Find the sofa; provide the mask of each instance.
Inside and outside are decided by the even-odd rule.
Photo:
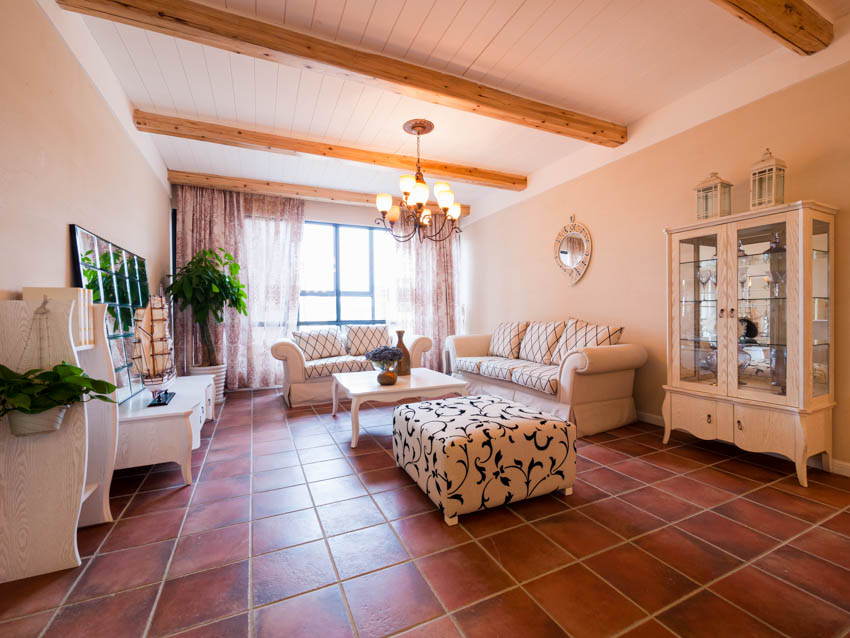
[[[380,346],[397,344],[396,335],[391,336],[387,325],[352,325],[293,332],[291,338],[282,339],[272,345],[271,350],[272,356],[284,362],[284,378],[282,392],[284,399],[289,407],[329,402],[332,395],[332,374],[339,372],[353,372],[373,369],[372,363],[365,358],[365,353]],[[426,336],[405,334],[404,343],[410,353],[411,367],[421,367],[422,355],[432,348],[432,340]]]
[[[502,322],[493,333],[449,336],[446,345],[447,365],[453,376],[468,381],[468,394],[490,394],[518,402],[576,424],[579,436],[586,436],[624,425],[637,420],[633,392],[635,370],[646,364],[647,354],[645,348],[637,344],[619,344],[624,328],[594,325],[576,318],[561,322]]]

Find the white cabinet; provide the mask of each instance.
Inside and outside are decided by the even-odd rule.
[[[810,456],[823,452],[824,467],[830,467],[834,397],[834,223],[835,209],[809,200],[712,220],[668,231],[668,376],[664,406],[665,442],[673,429],[685,430],[701,438],[725,440],[749,451],[780,453],[795,461],[800,482],[806,486],[805,463]]]
[[[170,462],[179,463],[186,484],[192,484],[191,467],[191,451],[199,447],[201,429],[206,420],[214,418],[215,385],[213,375],[198,375],[175,378],[168,390],[176,394],[167,406],[150,407],[151,393],[145,390],[120,406],[119,412],[117,458],[115,464],[116,469]]]

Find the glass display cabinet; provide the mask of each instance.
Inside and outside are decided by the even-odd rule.
[[[700,438],[728,441],[748,451],[780,453],[795,462],[800,483],[806,485],[806,461],[814,454],[822,454],[823,467],[830,470],[832,446],[832,410],[834,404],[834,329],[832,292],[834,288],[834,208],[809,201],[771,207],[666,231],[668,239],[668,378],[664,403],[665,443],[674,428],[689,432]]]

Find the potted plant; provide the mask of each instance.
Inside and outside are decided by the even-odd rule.
[[[50,370],[32,369],[20,374],[0,364],[0,417],[8,415],[12,435],[22,436],[58,430],[67,409],[74,403],[95,399],[107,402],[114,402],[108,395],[116,389],[114,385],[105,381],[91,378],[81,369],[64,361]]]
[[[394,385],[398,377],[396,369],[403,356],[402,350],[398,348],[389,346],[381,346],[370,351],[365,354],[365,358],[372,362],[374,368],[380,372],[377,377],[378,381],[381,385]]]
[[[200,366],[190,365],[190,375],[213,374],[215,378],[217,403],[223,401],[226,364],[221,364],[212,336],[210,322],[223,323],[225,307],[233,308],[245,316],[247,295],[244,285],[238,279],[240,267],[231,254],[220,248],[216,250],[205,249],[198,251],[174,276],[173,280],[166,290],[179,305],[181,312],[190,306],[193,319],[199,329],[202,345],[202,360]]]

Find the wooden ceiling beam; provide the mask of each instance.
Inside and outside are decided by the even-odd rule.
[[[270,181],[229,177],[211,174],[169,170],[168,177],[170,183],[204,187],[223,190],[290,197],[322,201],[339,202],[357,205],[375,207],[375,194]],[[461,205],[462,216],[469,216],[470,209],[469,205]],[[436,202],[430,202],[426,205],[435,209],[440,208]],[[400,204],[400,198],[394,196],[394,205]]]
[[[833,41],[834,31],[833,24],[803,0],[711,0],[717,5],[801,55],[811,55],[826,48]]]
[[[158,32],[261,59],[293,64],[292,56],[301,59],[301,66],[312,66],[302,60],[314,61],[352,73],[373,78],[392,90],[414,98],[609,147],[619,146],[627,140],[627,130],[625,126],[509,93],[459,77],[385,56],[325,40],[293,30],[187,0],[56,0],[65,9]]]
[[[277,135],[249,129],[232,127],[208,122],[145,112],[136,109],[133,116],[136,128],[141,131],[227,145],[242,148],[274,152],[295,152],[334,158],[405,170],[413,172],[417,163],[415,157],[366,150]],[[421,160],[422,171],[427,175],[437,176],[473,184],[518,191],[524,190],[527,185],[527,177],[523,176],[456,164],[427,160]]]

